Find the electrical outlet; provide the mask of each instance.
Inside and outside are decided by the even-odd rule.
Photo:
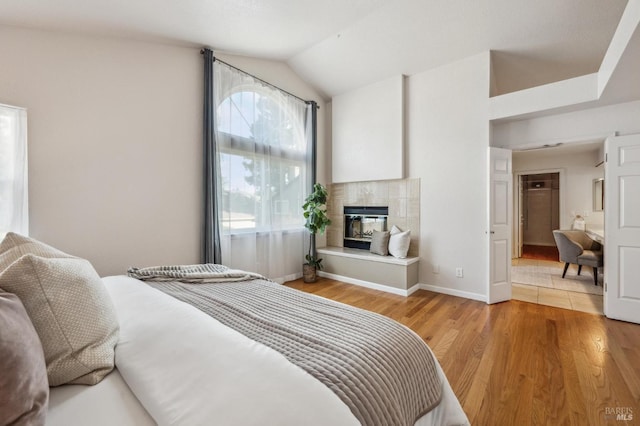
[[[433,264],[432,267],[432,273],[435,274],[439,274],[440,270],[439,264]]]
[[[463,277],[463,268],[459,267],[457,267],[456,270],[456,277],[461,278]]]

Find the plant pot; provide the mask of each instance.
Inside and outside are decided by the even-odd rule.
[[[303,267],[303,279],[305,283],[311,283],[316,282],[317,278],[317,271],[315,266],[304,264]]]

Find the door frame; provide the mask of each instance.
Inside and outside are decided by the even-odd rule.
[[[522,227],[520,206],[521,208],[521,197],[522,193],[521,189],[522,181],[522,176],[534,174],[555,173],[559,173],[559,223],[560,229],[568,229],[570,220],[566,219],[568,223],[563,223],[563,217],[562,213],[565,206],[565,196],[563,188],[566,188],[566,169],[562,168],[553,168],[551,169],[535,169],[520,171],[514,171],[514,180],[514,187],[513,226],[513,233],[512,238],[513,242],[512,258],[516,258],[520,257],[519,248],[522,244],[520,236],[520,231]]]

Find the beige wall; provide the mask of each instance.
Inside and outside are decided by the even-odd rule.
[[[6,27],[0,27],[0,102],[28,108],[28,119],[30,231],[32,236],[73,254],[90,259],[101,275],[122,274],[130,266],[200,262],[201,192],[202,61],[198,48],[79,36]],[[227,61],[301,96],[322,102],[321,98],[284,64],[248,58],[224,57]],[[323,107],[320,116],[320,169],[326,171]]]

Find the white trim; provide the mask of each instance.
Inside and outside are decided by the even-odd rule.
[[[487,296],[482,294],[475,293],[443,287],[427,284],[419,283],[415,285],[420,287],[420,289],[435,292],[464,298],[468,299],[475,300],[487,303]]]
[[[407,296],[409,296],[411,295],[417,291],[421,289],[421,287],[419,283],[417,283],[411,287],[407,290]]]
[[[286,282],[293,281],[294,281],[303,277],[303,273],[296,273],[294,274],[290,274],[283,277],[276,278],[270,279],[278,284],[282,284]]]
[[[473,300],[481,301],[486,303],[487,299],[485,295],[437,286],[421,283],[417,283],[407,290],[402,289],[366,281],[352,278],[335,274],[322,271],[318,271],[319,276],[324,277],[346,283],[389,293],[406,297],[411,295],[418,290],[423,290],[460,297]]]
[[[332,255],[369,261],[407,266],[419,261],[420,257],[397,258],[390,256],[383,256],[371,253],[370,251],[349,248],[335,247],[324,247],[317,249],[318,253],[328,255]]]
[[[414,292],[419,289],[417,284],[413,286],[408,290],[401,289],[389,286],[353,278],[335,274],[321,271],[318,271],[318,275],[320,276],[350,284],[394,294],[402,296],[408,296]]]

